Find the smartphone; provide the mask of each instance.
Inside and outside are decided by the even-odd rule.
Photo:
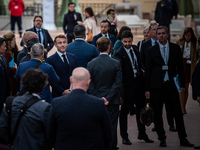
[[[109,14],[108,17],[109,20],[111,18],[111,14]]]

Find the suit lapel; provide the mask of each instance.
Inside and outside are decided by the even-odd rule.
[[[55,55],[56,57],[56,61],[58,61],[58,64],[62,65],[64,69],[65,68],[66,70],[70,70],[69,69],[64,63],[60,57],[57,53],[56,51]],[[68,58],[68,60],[69,60],[69,59]]]
[[[172,46],[170,42],[169,43],[169,53],[168,64],[168,66],[173,58],[172,56],[173,56]]]
[[[44,46],[45,46],[47,42],[46,41],[47,38],[45,32],[43,28],[41,28],[43,36],[43,42]]]
[[[159,56],[160,60],[164,66],[165,64],[165,63],[160,51],[160,47],[158,43],[157,45],[155,45],[156,48],[156,52]]]
[[[124,58],[124,59],[130,66],[132,69],[132,65],[129,57],[126,51],[122,45],[122,50]]]

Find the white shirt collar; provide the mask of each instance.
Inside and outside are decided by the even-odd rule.
[[[107,34],[105,34],[101,33],[103,37],[104,36],[107,35],[107,38],[109,38],[108,32]]]
[[[130,49],[127,49],[123,46],[126,51],[129,52],[130,52],[131,49],[133,51],[132,45]]]
[[[77,38],[74,40],[80,40],[85,41],[83,38]]]
[[[98,55],[108,55],[108,53],[103,52]]]
[[[167,43],[164,45],[163,45],[159,43],[159,45],[161,49],[165,46],[165,48],[168,48],[169,46],[168,40]]]
[[[58,55],[62,58],[63,53],[62,53],[58,51],[56,51]],[[63,54],[66,55],[66,52]]]
[[[35,28],[38,33],[39,29],[41,32],[41,27],[40,29],[36,28]]]

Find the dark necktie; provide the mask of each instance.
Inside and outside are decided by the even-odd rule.
[[[41,39],[40,30],[36,31],[38,32],[38,38],[40,43],[41,43]]]
[[[68,67],[69,65],[66,58],[65,54],[62,55],[65,65],[66,64]]]

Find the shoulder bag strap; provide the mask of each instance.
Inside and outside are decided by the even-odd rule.
[[[36,69],[39,68],[39,67],[42,63],[40,60],[37,65],[35,67]]]

